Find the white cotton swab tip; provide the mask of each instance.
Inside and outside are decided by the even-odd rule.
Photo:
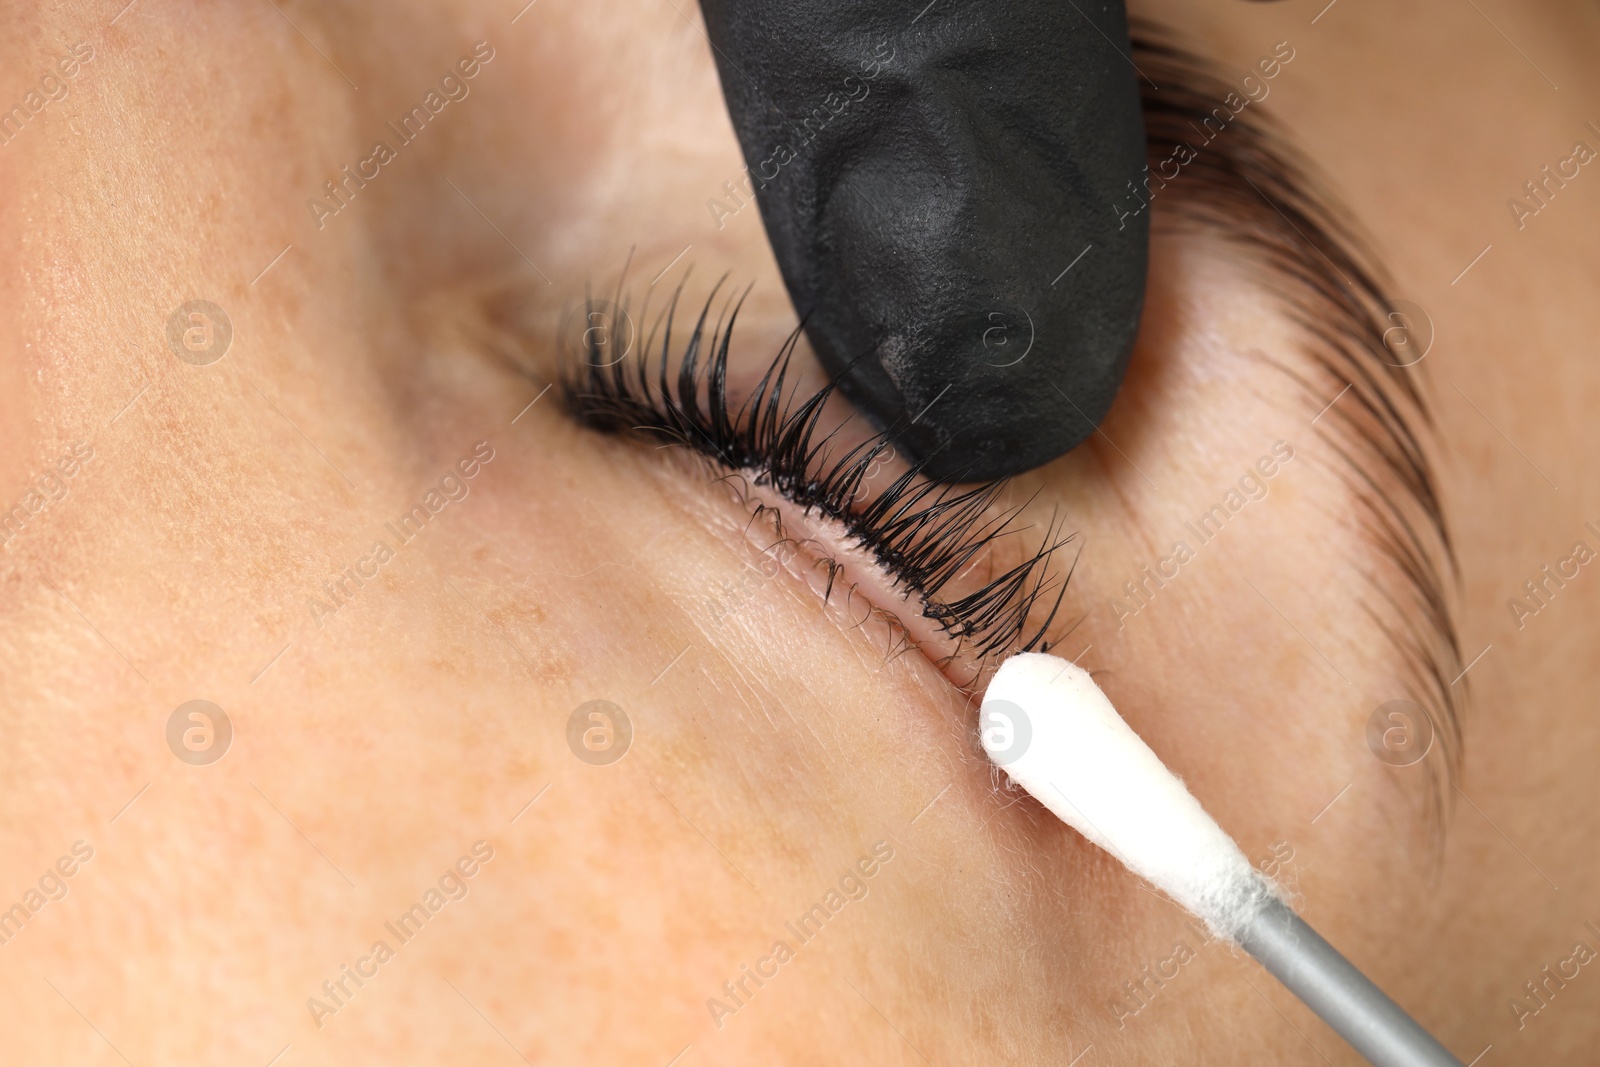
[[[1206,922],[1214,933],[1241,946],[1376,1067],[1462,1067],[1456,1058],[1298,916],[1184,786],[1126,723],[1087,673],[1070,662],[1045,654],[1018,654],[1001,665],[987,691],[980,716],[980,735],[988,756],[1046,808]]]
[[[1231,940],[1273,892],[1271,883],[1252,866],[1231,837],[1209,816],[1188,790],[1120,716],[1086,671],[1052,655],[1023,653],[1004,662],[987,690],[980,719],[982,742],[991,759],[1050,811],[1206,922],[1214,934]]]

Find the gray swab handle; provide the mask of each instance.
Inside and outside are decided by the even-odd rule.
[[[1182,782],[1126,723],[1086,670],[1049,654],[1021,653],[1005,661],[990,682],[980,715],[980,736],[988,756],[1047,809],[1248,952],[1375,1067],[1461,1067],[1461,1063],[1277,898],[1271,883],[1251,863]]]
[[[1275,898],[1269,898],[1236,935],[1238,943],[1375,1067],[1463,1067],[1457,1059],[1284,903]]]

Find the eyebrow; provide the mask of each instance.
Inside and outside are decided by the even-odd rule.
[[[1431,780],[1430,812],[1436,845],[1442,839],[1447,791],[1459,774],[1461,755],[1460,702],[1466,698],[1459,643],[1449,592],[1460,573],[1425,441],[1434,429],[1415,363],[1401,366],[1386,342],[1387,332],[1404,324],[1384,273],[1352,221],[1281,127],[1257,107],[1244,105],[1240,91],[1218,76],[1215,65],[1169,42],[1160,26],[1133,19],[1132,58],[1141,73],[1149,166],[1162,187],[1174,187],[1152,224],[1201,230],[1229,241],[1262,271],[1263,281],[1306,335],[1310,372],[1274,363],[1301,386],[1313,427],[1334,449],[1357,502],[1360,529],[1388,566],[1385,578],[1371,577],[1372,599],[1362,607],[1399,651],[1406,665],[1409,695],[1428,717],[1440,752],[1427,762]],[[1172,179],[1156,169],[1182,147],[1192,156]]]

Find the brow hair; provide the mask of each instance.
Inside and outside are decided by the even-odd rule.
[[[1234,112],[1224,101],[1244,96],[1218,76],[1215,65],[1170,43],[1159,27],[1134,20],[1133,60],[1146,77],[1141,83],[1151,172],[1184,144],[1197,154],[1170,180],[1174,195],[1156,198],[1156,226],[1197,229],[1236,246],[1306,336],[1311,371],[1271,361],[1299,384],[1311,415],[1326,409],[1312,426],[1341,459],[1339,475],[1356,498],[1360,531],[1393,569],[1384,580],[1374,575],[1361,607],[1398,650],[1406,669],[1406,696],[1422,708],[1433,728],[1434,744],[1426,759],[1430,780],[1428,803],[1435,846],[1441,844],[1450,788],[1459,775],[1462,741],[1460,709],[1466,695],[1451,595],[1460,573],[1425,440],[1434,428],[1418,370],[1394,355],[1385,338],[1397,325],[1389,280],[1348,215],[1278,124],[1254,102]]]

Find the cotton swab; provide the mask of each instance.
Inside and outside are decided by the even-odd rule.
[[[1462,1067],[1451,1054],[1291,910],[1271,881],[1254,868],[1235,843],[1121,717],[1087,672],[1064,660],[1045,654],[1018,654],[1002,664],[986,692],[980,719],[982,742],[991,759],[1047,809],[1203,920],[1213,933],[1241,946],[1376,1067]]]

